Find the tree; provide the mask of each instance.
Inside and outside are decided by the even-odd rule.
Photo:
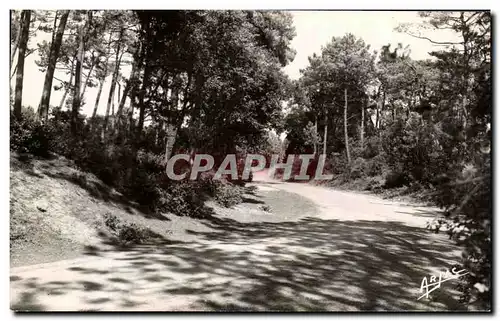
[[[324,130],[323,149],[326,154],[326,142],[329,121],[343,114],[344,142],[348,164],[352,163],[349,142],[349,95],[354,103],[360,106],[359,111],[363,122],[367,87],[374,76],[374,55],[370,53],[369,48],[361,39],[356,39],[351,33],[339,38],[333,38],[322,50],[321,56],[312,55],[309,59],[309,65],[302,73],[303,81],[308,90],[312,104],[318,105],[317,112],[323,114],[325,119]],[[342,113],[338,110],[336,102],[344,101]],[[338,95],[340,90],[342,96]]]
[[[347,159],[348,164],[350,167],[351,161],[351,157],[349,145],[348,126],[348,121],[347,117],[348,111],[348,92],[347,88],[344,88],[344,130],[345,144]]]
[[[51,42],[43,41],[37,43],[37,50],[39,59],[34,61],[38,65],[40,71],[46,73],[46,78],[52,74],[52,79],[49,87],[47,80],[43,85],[43,89],[38,111],[39,115],[45,115],[43,118],[47,117],[50,103],[50,98],[52,91],[52,85],[55,79],[56,83],[53,87],[54,91],[64,90],[63,96],[59,104],[60,110],[63,107],[69,92],[72,90],[78,44],[77,37],[77,28],[81,13],[78,11],[70,11],[65,23],[65,27],[61,36],[61,42],[56,56],[54,52],[56,42],[57,30],[57,22],[61,20],[60,12],[56,11],[52,12],[48,11],[45,16],[53,16],[53,28],[43,28],[43,32],[51,32]],[[56,76],[56,71],[61,71],[70,77],[67,81]],[[46,105],[43,101],[44,108],[40,108],[42,101],[48,99]],[[47,24],[50,19],[46,18]],[[51,71],[52,67],[55,70]]]
[[[22,99],[23,89],[24,64],[25,56],[28,40],[29,34],[29,30],[31,18],[31,10],[23,10],[21,14],[21,19],[22,23],[20,32],[19,45],[18,44],[19,49],[16,80],[15,93],[14,110],[14,114],[17,118],[21,118]]]
[[[11,27],[10,29],[11,33],[10,37],[11,41],[11,45],[10,50],[11,50],[10,57],[9,74],[12,75],[12,68],[14,63],[15,55],[17,51],[21,34],[22,24],[22,20],[20,19],[20,15],[17,11],[13,10],[10,11],[11,21]]]
[[[133,111],[135,99],[135,93],[137,92],[137,88],[139,80],[139,76],[140,70],[142,66],[141,45],[139,42],[135,51],[133,57],[132,67],[129,79],[126,82],[121,99],[119,103],[117,112],[116,117],[118,121],[118,126],[120,130],[122,130],[123,120],[123,112],[127,98],[130,94],[130,105],[129,109],[131,114],[133,114]]]
[[[76,59],[75,79],[75,83],[73,91],[73,97],[71,119],[71,130],[74,137],[77,132],[77,127],[78,115],[81,103],[81,93],[80,89],[81,83],[81,71],[84,57],[85,49],[85,43],[86,37],[89,33],[90,28],[92,19],[92,11],[88,9],[87,14],[87,18],[85,21],[85,25],[79,27],[78,38],[78,51]]]
[[[111,44],[112,44],[111,34],[110,34],[105,51],[98,56],[97,68],[97,77],[99,84],[99,88],[97,94],[91,119],[94,120],[96,116],[105,80],[108,74]],[[104,56],[105,58],[104,62],[100,62],[100,59]]]
[[[107,103],[103,127],[103,131],[106,132],[109,122],[111,107],[113,107],[111,115],[113,118],[113,125],[115,119],[121,117],[123,106],[120,107],[120,97],[118,97],[118,108],[117,115],[114,115],[114,101],[116,88],[119,83],[120,70],[124,55],[130,55],[134,56],[134,49],[138,44],[137,39],[138,33],[137,26],[138,24],[134,16],[129,12],[118,11],[116,12],[108,12],[104,18],[108,20],[108,26],[110,34],[110,42],[116,43],[113,47],[114,55],[114,65],[112,69],[112,78]],[[137,74],[136,69],[132,73]],[[116,37],[111,38],[112,34]]]
[[[39,116],[43,119],[47,120],[51,93],[53,77],[56,66],[56,64],[59,53],[66,24],[70,12],[71,11],[67,10],[62,11],[57,32],[54,30],[53,42],[51,44],[49,60],[44,83],[41,100],[39,108]]]
[[[288,44],[287,23],[291,23],[291,19],[283,19],[281,13],[260,13],[220,11],[210,12],[172,12],[168,14],[142,11],[137,13],[141,24],[142,57],[144,57],[141,87],[138,91],[139,120],[136,132],[141,134],[145,118],[150,116],[157,128],[164,133],[165,158],[169,158],[179,131],[186,125],[192,148],[212,148],[222,153],[236,148],[237,140],[247,137],[257,142],[268,122],[278,122],[279,101],[285,96],[281,88],[286,87],[287,81],[279,68],[290,56],[283,44]],[[210,132],[215,134],[204,135]]]
[[[103,129],[105,133],[107,128],[110,112],[111,103],[112,104],[116,88],[117,81],[119,73],[121,60],[123,53],[120,51],[122,44],[124,32],[124,28],[121,28],[119,36],[117,40],[117,46],[115,52],[115,64],[112,76],[110,90],[108,97],[107,105],[104,122]]]

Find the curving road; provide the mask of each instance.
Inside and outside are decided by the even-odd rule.
[[[292,221],[245,223],[222,218],[205,221],[212,231],[205,232],[188,231],[196,236],[196,242],[172,242],[158,246],[142,246],[127,250],[118,250],[111,247],[89,248],[85,256],[77,259],[11,269],[11,308],[15,310],[71,311],[88,310],[131,310],[176,311],[199,310],[262,311],[373,311],[460,310],[455,289],[458,280],[450,280],[432,293],[432,298],[418,300],[422,279],[450,268],[460,259],[460,252],[443,234],[432,234],[424,228],[427,221],[437,212],[433,209],[392,202],[368,195],[337,191],[305,184],[284,183],[269,180],[263,172],[254,176],[256,186],[262,191],[277,189],[298,194],[316,203],[317,210]]]

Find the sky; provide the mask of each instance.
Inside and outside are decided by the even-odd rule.
[[[418,16],[417,12],[403,11],[314,11],[292,11],[296,35],[291,45],[297,51],[294,61],[284,68],[284,72],[294,79],[298,79],[300,75],[300,70],[306,67],[308,63],[308,57],[315,53],[320,53],[322,47],[335,36],[340,37],[347,33],[351,33],[361,38],[375,50],[379,51],[382,46],[390,43],[394,47],[401,42],[404,46],[410,45],[411,52],[410,56],[414,59],[424,59],[429,58],[428,52],[438,49],[426,40],[419,39],[393,30],[401,23],[417,23],[423,21]],[[35,52],[26,59],[23,96],[23,105],[37,107],[40,100],[45,75],[39,69],[35,62],[39,55]],[[82,114],[91,115],[97,94],[97,88],[88,88],[85,97],[87,103],[82,108]],[[105,83],[98,110],[98,114],[104,114],[108,97],[111,77],[108,77]],[[422,34],[436,40],[453,40],[454,34],[427,30]],[[51,36],[40,32],[37,36],[30,40],[30,48],[36,47],[36,43],[44,39],[49,40]],[[62,91],[52,91],[50,105],[58,105],[62,97]],[[55,77],[66,79],[70,76],[56,72]],[[128,76],[131,67],[122,69],[124,76]],[[15,76],[10,84],[14,87]]]
[[[334,37],[341,37],[347,33],[351,33],[360,38],[370,45],[372,50],[380,51],[381,47],[390,43],[394,49],[401,42],[403,46],[410,45],[411,52],[410,57],[417,60],[429,58],[428,52],[435,50],[440,47],[433,44],[426,40],[416,38],[394,30],[399,24],[406,23],[418,24],[423,21],[416,12],[403,11],[319,11],[292,11],[297,35],[292,42],[292,47],[297,51],[294,61],[285,68],[285,72],[293,79],[300,78],[300,70],[308,65],[308,57],[315,53],[320,53],[322,47]],[[434,40],[445,40],[454,39],[455,35],[444,31],[422,30],[422,34]]]

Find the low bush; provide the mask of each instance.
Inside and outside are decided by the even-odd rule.
[[[117,217],[106,212],[104,219],[105,226],[109,229],[118,242],[124,245],[129,245],[142,244],[155,239],[157,235],[149,230],[134,223],[124,223]]]
[[[242,202],[242,196],[243,192],[241,187],[230,183],[226,184],[219,183],[217,187],[217,191],[215,196],[215,200],[220,204],[226,207],[231,207],[238,204]]]
[[[36,120],[36,116],[31,108],[23,109],[23,113],[21,119],[17,119],[11,115],[10,130],[10,149],[22,153],[30,153],[37,156],[46,157],[50,155],[51,145],[53,139],[49,128]]]
[[[365,174],[370,177],[375,177],[380,175],[384,175],[387,171],[388,169],[386,164],[385,157],[383,154],[379,154],[371,158],[366,160],[364,171]]]
[[[397,171],[391,171],[386,175],[385,180],[385,184],[382,186],[385,188],[394,188],[401,187],[408,184],[409,180],[407,174]]]
[[[367,190],[377,193],[381,191],[382,190],[385,183],[385,181],[384,177],[379,175],[380,176],[375,176],[366,178],[366,185],[364,189]]]
[[[134,223],[127,223],[121,225],[118,230],[117,236],[119,241],[125,244],[141,244],[151,240],[153,233],[149,230],[139,226]]]
[[[353,179],[357,179],[365,176],[366,164],[366,160],[360,157],[357,157],[352,163],[350,169],[350,178]]]
[[[104,216],[104,222],[105,226],[109,228],[111,231],[116,232],[120,224],[120,220],[115,216],[109,213],[106,213]]]
[[[204,205],[205,196],[197,182],[187,181],[180,181],[178,182],[169,182],[169,184],[163,188],[158,188],[157,191],[160,195],[154,207],[158,210],[168,211],[174,214],[181,216],[197,217],[201,218],[207,216],[207,210]]]

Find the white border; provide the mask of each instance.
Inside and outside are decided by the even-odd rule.
[[[2,2],[2,6],[6,5],[2,13],[4,17],[1,43],[7,44],[9,36],[8,9],[20,9],[24,8],[37,9],[84,9],[88,8],[99,9],[255,9],[277,9],[290,10],[294,9],[311,10],[344,10],[348,9],[361,10],[365,9],[378,10],[393,10],[468,9],[490,9],[495,13],[499,2],[479,0],[471,1],[447,0],[418,0],[364,1],[354,0],[337,2],[314,0],[294,0],[280,1],[258,0],[239,2],[232,0],[207,1],[197,0],[140,2],[128,0],[116,2],[108,2],[92,0],[79,2],[61,1],[50,1],[20,0],[13,2]],[[7,239],[9,232],[9,160],[8,156],[9,134],[9,123],[8,104],[9,94],[7,74],[8,66],[7,60],[8,50],[4,48],[0,61],[4,62],[2,66],[3,73],[2,99],[4,103],[2,113],[0,128],[2,132],[0,140],[0,149],[6,152],[1,158],[0,185],[1,186],[0,201],[4,221],[2,225],[4,241],[1,242],[3,259],[1,267],[2,271],[0,279],[2,283],[1,288],[2,319],[10,320],[15,317],[9,308],[9,257],[9,243]],[[88,317],[104,320],[110,320],[113,316],[107,315],[89,315]],[[127,318],[138,320],[143,320],[144,316],[138,315],[128,315]],[[494,151],[498,151],[499,144],[499,137],[495,137]],[[493,307],[498,307],[498,293],[495,293]],[[213,318],[226,317],[235,317],[234,315],[224,316],[219,314],[208,316]],[[293,318],[293,315],[272,315],[278,318]],[[495,261],[498,262],[498,247],[494,246]],[[370,315],[369,318],[385,318],[387,315]],[[495,233],[497,230],[499,217],[495,214]],[[431,318],[435,316],[423,314],[416,318]],[[498,110],[495,114],[494,124],[498,123],[499,114]],[[494,21],[494,36],[498,31],[495,16]],[[496,188],[494,198],[499,200],[500,192]],[[494,270],[494,280],[498,280],[497,265]],[[184,318],[198,318],[202,315],[180,316]],[[439,315],[442,317],[452,319],[457,315]],[[40,317],[53,319],[54,315],[40,315]],[[257,315],[249,315],[247,316],[238,316],[238,318],[253,318]],[[333,314],[320,317],[337,317],[338,315]],[[496,80],[494,89],[496,97],[497,91]],[[74,316],[59,316],[65,319]],[[495,246],[498,238],[494,235]],[[358,315],[350,315],[347,317],[355,317]],[[167,317],[175,317],[178,315],[171,315]]]
[[[374,1],[366,0],[364,1],[356,0],[337,2],[330,1],[312,0],[305,1],[295,0],[284,1],[270,0],[237,1],[229,0],[206,1],[200,0],[172,1],[142,1],[140,2],[128,0],[117,2],[107,2],[96,0],[89,0],[84,2],[54,1],[55,0],[48,1],[20,0],[9,4],[8,8],[54,9],[52,8],[65,9],[175,9],[281,9],[285,10],[300,9],[317,10],[321,9],[326,10],[425,10],[434,9],[432,10],[442,9],[447,10],[458,9],[491,9],[493,5],[493,1],[478,0],[474,1],[446,0],[410,0],[404,1],[396,0]]]

